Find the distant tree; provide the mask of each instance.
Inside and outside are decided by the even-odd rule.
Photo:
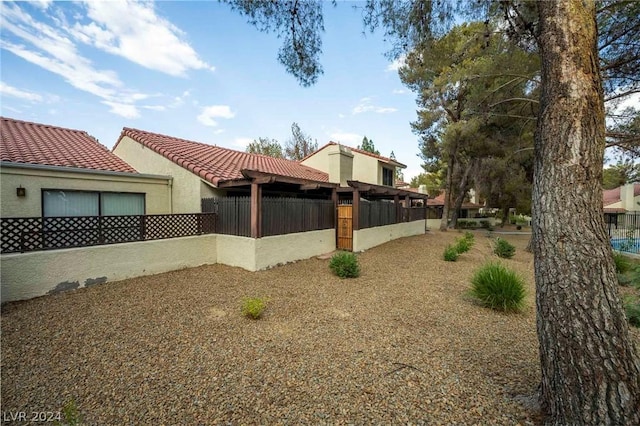
[[[269,156],[277,158],[284,158],[283,150],[282,147],[277,140],[266,138],[260,137],[256,140],[255,140],[248,145],[245,152],[256,154],[260,154]]]
[[[608,167],[603,170],[603,189],[614,189],[627,183],[640,182],[640,164],[636,164],[631,160],[624,161],[620,161],[616,164]]]
[[[430,196],[437,196],[441,194],[444,189],[444,180],[442,176],[442,170],[430,173],[431,172],[427,172],[421,173],[411,179],[410,186],[415,189],[421,185],[425,185],[427,192]]]
[[[397,167],[395,169],[395,180],[401,182],[405,181],[404,180],[404,175],[401,168]],[[389,158],[394,161],[397,161],[394,151],[391,151]]]
[[[380,153],[375,147],[373,140],[369,139],[368,139],[365,135],[362,141],[362,144],[357,147],[359,149],[378,155],[380,155]]]
[[[292,132],[292,136],[285,144],[284,152],[287,159],[298,161],[301,160],[318,149],[317,141],[312,141],[311,137],[303,132],[295,121],[291,126]]]

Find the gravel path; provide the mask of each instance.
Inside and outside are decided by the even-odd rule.
[[[465,294],[472,271],[485,260],[493,257],[484,232],[476,232],[476,246],[453,264],[440,260],[444,246],[461,234],[432,232],[425,235],[397,240],[359,254],[363,274],[358,279],[342,280],[330,274],[327,260],[312,259],[256,273],[219,265],[207,266],[107,284],[4,306],[2,312],[2,411],[56,411],[73,398],[86,424],[400,424],[536,424],[536,413],[518,402],[535,392],[539,374],[535,322],[532,256],[523,251],[529,236],[506,236],[519,248],[515,258],[504,262],[525,276],[529,291],[525,313],[507,316],[476,306]],[[270,299],[264,318],[255,322],[240,315],[240,302],[244,296],[262,296]]]

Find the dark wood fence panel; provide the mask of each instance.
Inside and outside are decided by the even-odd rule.
[[[1,253],[20,252],[100,245],[171,238],[214,233],[216,229],[216,215],[212,213],[195,213],[191,214],[143,215],[119,216],[96,216],[29,218],[1,218]]]
[[[395,203],[384,201],[368,201],[362,200],[359,204],[359,228],[362,229],[398,223],[402,221],[402,217],[398,217]]]
[[[262,201],[262,232],[263,236],[269,236],[334,228],[335,214],[334,202],[330,200],[306,199],[298,198],[277,198],[265,197]]]
[[[201,207],[203,212],[212,213],[216,213],[218,221],[217,226],[217,233],[241,236],[251,236],[251,204],[250,197],[223,197],[219,198],[207,198],[201,200]]]

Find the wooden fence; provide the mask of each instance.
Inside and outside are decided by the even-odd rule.
[[[376,200],[378,201],[370,201],[362,200],[359,204],[359,228],[362,229],[399,223],[404,222],[410,222],[418,220],[424,220],[426,217],[426,207],[401,208],[398,210],[395,203],[388,201]]]
[[[262,208],[262,236],[269,236],[325,229],[330,229],[334,227],[335,213],[333,201],[329,200],[286,198],[264,197],[261,202]],[[218,214],[217,233],[245,236],[251,236],[250,222],[251,218],[250,206],[250,197],[223,197],[201,199],[202,212],[211,212]]]

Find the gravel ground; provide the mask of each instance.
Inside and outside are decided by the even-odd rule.
[[[466,294],[473,269],[493,255],[484,232],[476,232],[476,246],[453,264],[440,260],[445,245],[461,234],[432,232],[425,235],[397,240],[358,255],[363,273],[358,279],[342,280],[330,274],[328,260],[312,259],[256,273],[220,265],[200,267],[112,283],[2,306],[2,411],[56,411],[73,398],[85,424],[400,424],[538,424],[537,412],[526,404],[539,379],[531,255],[523,250],[529,237],[525,235],[504,236],[519,248],[515,257],[504,262],[525,276],[528,288],[527,307],[522,314],[503,315],[475,305]],[[248,296],[267,297],[270,302],[261,321],[246,320],[239,311],[242,298]]]

